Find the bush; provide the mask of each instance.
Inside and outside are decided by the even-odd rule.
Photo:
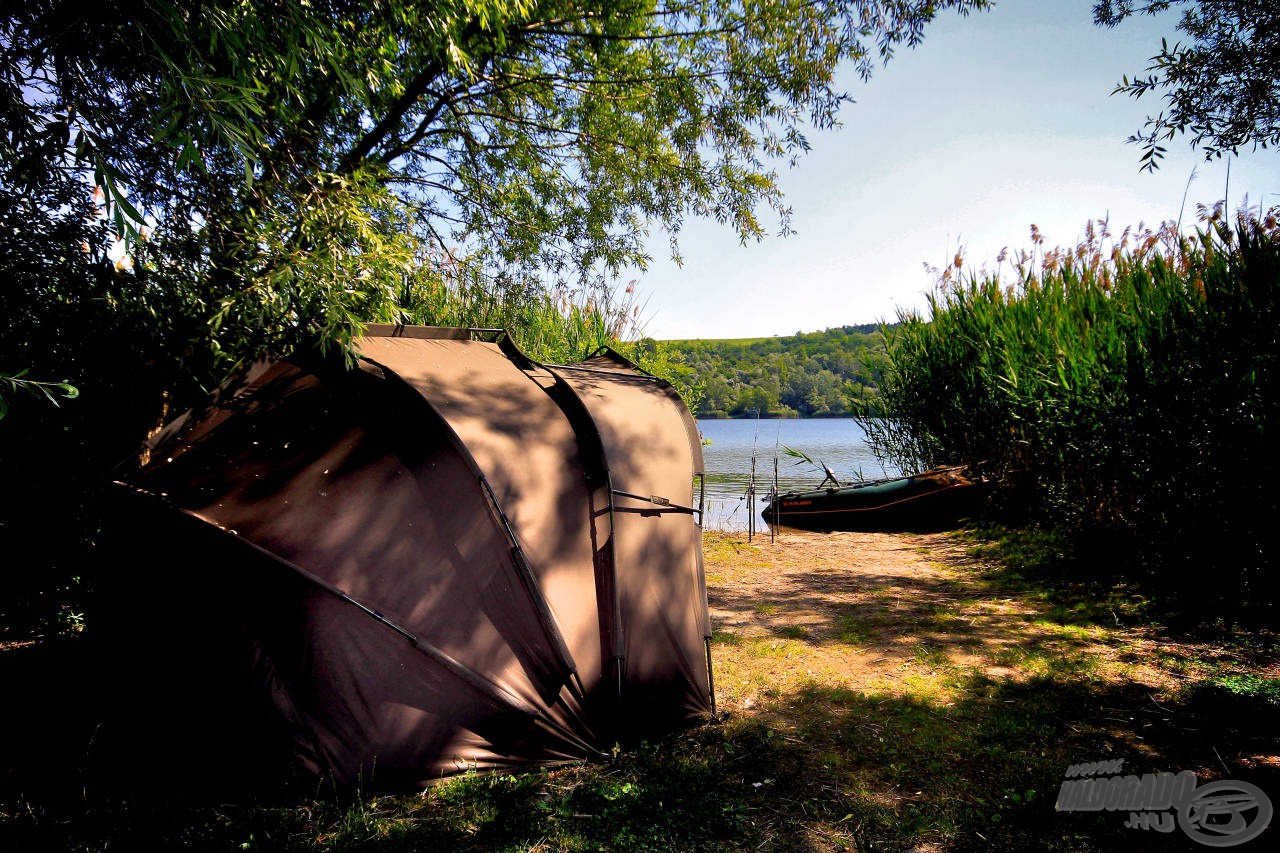
[[[1182,596],[1199,608],[1237,612],[1280,602],[1276,573],[1276,454],[1265,439],[1277,422],[1277,369],[1280,358],[1280,231],[1274,213],[1262,221],[1241,216],[1234,231],[1215,212],[1195,239],[1182,239],[1170,224],[1157,231],[1127,231],[1114,240],[1105,223],[1088,228],[1085,241],[1075,249],[1023,252],[1012,262],[1017,284],[1005,285],[998,272],[945,279],[930,300],[930,319],[907,315],[886,331],[886,345],[880,356],[882,400],[892,419],[865,424],[877,452],[905,465],[970,464],[999,479],[1004,504],[1076,536],[1102,534],[1124,544],[1165,591]]]
[[[221,321],[240,330],[219,336],[212,321],[220,296],[146,244],[134,246],[139,260],[130,269],[83,248],[103,237],[107,225],[94,217],[91,199],[73,179],[54,180],[23,197],[12,194],[0,169],[0,335],[0,484],[0,637],[0,644],[75,632],[92,614],[93,576],[103,568],[94,548],[99,525],[93,495],[133,459],[150,431],[203,398],[234,366],[265,353],[287,353],[298,337],[320,347],[338,347],[359,332],[360,323],[279,322],[252,335],[242,318]],[[433,266],[421,265],[403,275],[401,290],[391,295],[393,315],[359,315],[359,321],[399,319],[411,323],[508,328],[515,340],[536,360],[575,361],[600,345],[613,345],[651,371],[669,377],[696,406],[696,392],[664,349],[637,341],[643,319],[630,288],[617,292],[603,285],[569,297],[532,284],[441,277]]]

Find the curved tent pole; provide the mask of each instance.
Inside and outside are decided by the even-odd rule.
[[[614,495],[645,501],[677,511],[692,513],[700,534],[705,511],[705,472],[700,435],[689,409],[670,382],[648,372],[606,344],[595,349],[586,358],[604,355],[639,373],[631,373],[572,365],[540,364],[542,368],[550,371],[560,383],[565,381],[555,372],[562,369],[578,372],[652,382],[679,403],[678,407],[692,451],[700,486],[698,508],[679,506],[659,496],[645,496],[614,489],[610,478],[609,487],[609,506],[611,524],[615,513]],[[696,560],[699,585],[702,591],[702,607],[699,615],[703,628],[709,697],[713,715],[716,708],[711,648],[712,636],[702,551],[699,546]],[[570,385],[570,393],[585,414],[585,405]],[[586,419],[599,434],[592,418],[586,413]],[[600,453],[603,459],[603,445]]]
[[[598,356],[604,355],[624,363],[633,369],[637,371],[643,376],[656,379],[661,379],[654,374],[648,371],[632,360],[623,355],[613,348],[607,345],[600,345],[583,359],[585,361]]]
[[[516,366],[528,375],[533,370],[545,371],[553,380],[552,388],[548,388],[538,383],[564,413],[579,440],[579,448],[585,463],[589,457],[592,464],[587,470],[590,485],[603,486],[607,504],[610,534],[606,547],[608,558],[605,570],[609,590],[610,656],[614,664],[616,698],[621,701],[625,682],[624,627],[621,620],[621,594],[616,569],[616,542],[613,532],[616,526],[616,510],[615,495],[620,494],[613,486],[612,478],[599,429],[577,392],[553,369],[566,366],[541,363],[529,358],[508,333],[497,341],[500,349]],[[623,357],[613,354],[630,365]]]
[[[496,341],[500,351],[520,369],[526,373],[531,369],[539,368],[543,366],[530,358],[504,330],[504,336]]]
[[[678,402],[678,406],[693,453],[695,464],[695,474],[704,474],[704,462],[701,446],[701,438],[691,412],[672,384],[661,377],[651,374],[609,346],[600,346],[589,356],[604,355],[618,362],[623,366],[639,373],[633,373],[573,365],[542,364],[545,369],[562,369],[635,380],[650,381],[660,388],[668,397]]]
[[[204,517],[200,514],[176,505],[161,496],[120,481],[113,481],[121,492],[132,497],[145,500],[199,524],[204,528],[221,534],[301,577],[313,585],[337,597],[404,638],[411,646],[496,704],[522,714],[556,736],[573,744],[588,754],[603,755],[601,751],[587,743],[574,733],[547,717],[544,712],[500,685],[491,681],[433,645],[424,641],[397,623],[305,569]]]
[[[616,569],[616,541],[613,534],[616,519],[615,490],[598,426],[573,388],[548,365],[536,362],[526,356],[508,336],[499,343],[502,349],[524,372],[537,369],[545,371],[553,380],[552,388],[543,388],[565,415],[579,440],[579,447],[587,472],[589,485],[603,488],[607,504],[610,534],[606,544],[607,562],[603,569],[609,591],[609,614],[610,636],[608,644],[610,657],[614,664],[616,697],[620,702],[624,689],[625,656],[622,652],[624,631],[621,619],[620,589]]]
[[[379,369],[384,380],[397,383],[428,409],[432,417],[438,420],[455,448],[488,497],[487,501],[493,521],[503,529],[511,544],[512,562],[521,581],[527,590],[543,631],[565,670],[565,683],[572,692],[581,687],[577,676],[578,670],[545,596],[533,575],[522,547],[484,474],[460,437],[446,419],[442,417],[426,397],[392,369],[366,356],[361,356],[359,360]]]
[[[568,370],[584,373],[660,382],[660,378],[644,373],[629,373],[598,368],[584,367],[576,365],[567,365],[546,363],[541,366],[549,369]],[[635,370],[641,370],[637,366]]]
[[[570,651],[554,619],[554,615],[533,574],[525,553],[503,508],[487,478],[480,473],[479,482],[491,505],[491,509],[500,521],[509,541],[512,560],[518,570],[523,584],[535,605],[541,627],[549,640],[556,648],[556,653],[573,668],[570,672],[570,689],[575,690],[578,701],[585,701],[585,693]]]
[[[600,464],[604,467],[608,517],[610,528],[610,534],[608,543],[609,553],[611,604],[611,620],[613,628],[613,658],[615,667],[616,697],[620,703],[624,692],[626,661],[624,636],[625,628],[622,621],[621,588],[617,574],[616,539],[616,505],[611,473],[601,443]],[[588,415],[588,419],[598,436],[598,429]]]
[[[708,689],[712,716],[714,717],[717,713],[712,654],[712,633],[710,628],[709,605],[707,598],[705,571],[700,544],[698,559],[699,580],[703,594],[703,608],[706,615],[706,625],[704,629],[704,644],[706,659],[708,679]],[[705,472],[700,472],[696,475],[699,483],[699,494],[697,524],[699,529],[699,540],[701,544],[703,522],[705,518],[706,485]]]

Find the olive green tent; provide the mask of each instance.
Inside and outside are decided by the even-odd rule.
[[[219,389],[206,405],[177,419],[150,442],[148,463],[121,479],[113,541],[129,562],[112,575],[110,633],[124,694],[146,697],[149,719],[140,726],[181,753],[197,748],[212,765],[270,752],[325,778],[416,784],[458,770],[576,760],[704,718],[712,708],[708,618],[700,545],[702,451],[694,420],[671,387],[607,349],[575,365],[536,364],[496,330],[374,326],[357,343],[358,370],[332,359],[300,357],[256,365]]]

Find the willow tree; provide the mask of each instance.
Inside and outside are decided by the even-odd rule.
[[[83,170],[86,195],[97,188],[116,237],[133,240],[134,274],[158,287],[186,288],[212,342],[239,357],[293,345],[302,338],[344,343],[361,320],[392,319],[406,275],[479,279],[494,287],[554,283],[579,286],[630,265],[644,265],[651,230],[677,235],[688,216],[713,217],[749,240],[788,226],[775,169],[807,151],[806,130],[832,128],[847,97],[837,86],[837,71],[848,66],[865,78],[900,45],[917,45],[925,25],[942,9],[970,12],[986,0],[551,0],[351,1],[213,0],[185,5],[158,0],[106,0],[96,3],[26,0],[10,6],[0,30],[0,80],[4,93],[0,153],[17,165],[5,177],[19,181],[52,170]]]
[[[836,75],[850,66],[865,78],[899,46],[914,45],[939,10],[971,11],[984,0],[454,0],[358,2],[354,0],[6,0],[0,28],[0,396],[62,389],[37,383],[70,380],[82,393],[61,405],[12,405],[0,431],[0,554],[32,553],[31,541],[45,542],[38,564],[4,561],[0,636],[25,599],[32,624],[48,619],[51,600],[67,615],[81,612],[76,581],[92,572],[93,518],[81,498],[172,407],[192,401],[236,361],[304,345],[345,346],[365,320],[424,319],[416,293],[464,288],[546,308],[548,287],[584,288],[626,266],[645,263],[650,231],[677,234],[688,217],[715,217],[748,241],[788,225],[775,171],[807,150],[806,131],[834,126],[846,99]]]
[[[1128,140],[1143,146],[1142,169],[1150,171],[1156,169],[1166,150],[1165,144],[1184,134],[1209,159],[1237,153],[1243,147],[1264,148],[1280,146],[1280,5],[1273,0],[1096,0],[1094,11],[1097,24],[1113,28],[1133,15],[1157,15],[1176,8],[1182,11],[1176,28],[1182,37],[1172,43],[1163,39],[1159,52],[1152,56],[1145,71],[1123,78],[1114,91],[1138,98],[1155,93],[1165,101],[1166,110],[1148,117],[1143,128]]]

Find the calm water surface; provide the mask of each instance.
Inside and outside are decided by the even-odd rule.
[[[703,447],[706,471],[707,510],[704,525],[706,529],[746,530],[748,513],[745,497],[750,476],[753,447],[756,457],[757,497],[756,501],[757,525],[764,526],[758,515],[773,481],[774,457],[778,457],[778,478],[781,491],[816,487],[823,478],[822,472],[807,463],[782,454],[783,447],[791,447],[827,464],[843,482],[861,477],[869,479],[897,475],[897,470],[883,468],[867,446],[864,432],[853,419],[738,419],[698,421],[699,430],[711,445]]]

